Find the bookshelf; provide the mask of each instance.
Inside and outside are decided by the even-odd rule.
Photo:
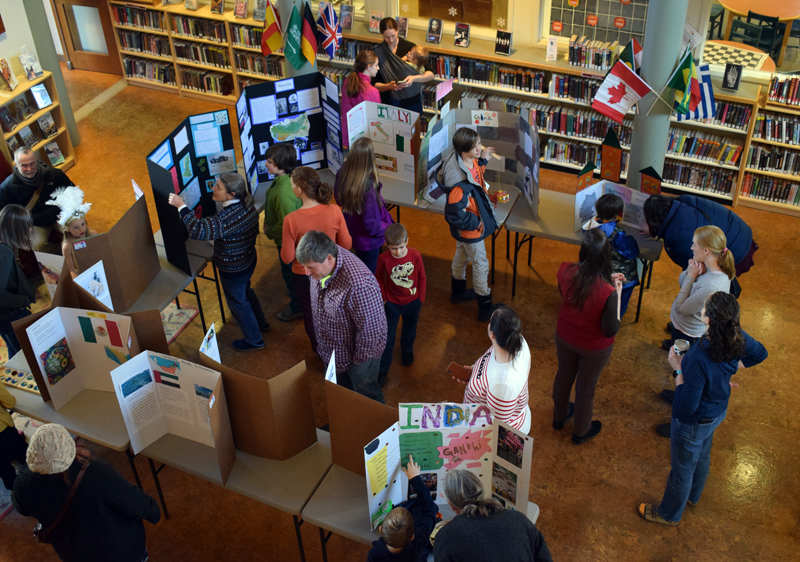
[[[19,142],[20,146],[24,146],[20,134],[23,127],[29,127],[38,140],[31,148],[36,154],[37,158],[48,165],[52,165],[44,148],[51,143],[56,143],[65,161],[55,166],[64,172],[75,165],[74,147],[67,131],[63,111],[55,84],[51,73],[45,70],[42,76],[32,81],[24,75],[17,76],[18,86],[11,92],[0,91],[0,105],[8,110],[18,123],[11,133],[7,132],[3,129],[3,141],[0,145],[0,150],[9,162],[13,162],[13,152],[8,142],[14,138]],[[53,104],[39,110],[30,88],[43,83]],[[49,112],[52,117],[57,131],[57,133],[45,139],[37,120]],[[25,100],[32,115],[24,120],[18,112],[16,105],[17,100]]]

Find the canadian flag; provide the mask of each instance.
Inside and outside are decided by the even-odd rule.
[[[624,115],[632,108],[634,104],[652,90],[650,86],[635,73],[632,69],[619,60],[609,72],[600,86],[592,102],[592,108],[622,125]]]

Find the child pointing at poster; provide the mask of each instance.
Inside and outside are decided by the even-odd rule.
[[[420,466],[413,460],[413,456],[409,454],[409,461],[403,469],[416,495],[416,499],[410,500],[391,510],[379,527],[382,537],[373,543],[373,547],[368,554],[368,562],[418,562],[427,558],[426,547],[429,543],[429,536],[435,524],[438,509],[420,475]]]

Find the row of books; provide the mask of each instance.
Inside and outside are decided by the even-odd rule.
[[[243,52],[235,52],[235,58],[237,71],[260,75],[272,78],[282,78],[286,76],[285,58],[271,55],[266,57],[260,54]]]
[[[423,85],[421,89],[422,104],[424,109],[433,110],[437,110],[436,89],[436,84],[430,85]]]
[[[458,77],[459,65],[459,57],[452,56],[435,53],[429,53],[429,62],[433,69],[433,72],[436,77],[442,79],[447,80]]]
[[[605,42],[597,40],[592,40],[583,35],[579,40],[577,35],[572,35],[569,42],[568,57],[568,61],[570,65],[586,68],[604,71],[610,69],[613,63],[618,46],[618,41],[610,42]]]
[[[50,112],[47,112],[36,119],[43,138],[48,138],[54,136],[58,133],[58,129]],[[0,109],[0,120],[3,129],[8,133],[14,132],[19,123],[14,116],[12,116],[7,107],[3,106]],[[30,124],[22,127],[19,131],[24,143],[30,147],[40,141],[34,136],[30,128]],[[9,147],[12,154],[21,145],[17,142],[14,146],[9,138]],[[32,117],[29,113],[28,118]],[[17,117],[23,117],[18,114]]]
[[[610,128],[614,129],[623,148],[630,148],[633,122],[629,119],[624,121],[622,126],[594,111],[589,109],[578,109],[570,107],[557,106],[541,103],[534,105],[532,123],[536,124],[537,129],[546,133],[556,133],[569,136],[602,141]]]
[[[123,67],[126,77],[142,79],[164,84],[175,86],[177,85],[174,64],[126,56],[123,59]]]
[[[128,51],[141,52],[156,56],[166,57],[171,59],[171,51],[168,37],[138,32],[118,30],[119,40],[123,50]]]
[[[747,158],[747,167],[759,170],[800,176],[800,154],[796,151],[787,150],[781,147],[760,145],[755,145],[751,144]]]
[[[345,81],[351,71],[350,69],[346,69],[330,67],[320,67],[319,71],[326,76],[326,77],[337,85],[340,96],[341,95],[344,87]]]
[[[797,182],[784,179],[776,178],[754,174],[746,174],[742,184],[741,196],[747,198],[777,202],[796,206],[800,206],[800,186]]]
[[[230,36],[231,43],[235,46],[254,48],[260,48],[263,34],[263,28],[243,25],[235,25],[231,24],[230,26],[231,38]]]
[[[671,154],[723,164],[736,165],[744,146],[733,143],[730,138],[722,135],[713,135],[692,130],[670,127],[667,154]]]
[[[24,95],[14,100],[14,105],[0,106],[0,122],[4,130],[9,133],[13,131],[19,123],[32,118],[33,113],[28,105],[28,98]],[[44,84],[37,84],[30,89],[38,109],[43,109],[52,105],[52,101]],[[13,115],[9,110],[12,106],[17,112]]]
[[[800,105],[800,76],[792,75],[775,75],[771,80],[768,97],[768,101],[792,105]]]
[[[227,42],[227,36],[225,22],[192,17],[176,16],[172,20],[172,32],[177,35],[198,38],[223,43]]]
[[[230,69],[230,61],[228,49],[221,47],[216,47],[204,44],[183,42],[175,42],[174,45],[176,59],[181,61],[207,65],[222,68]]]
[[[122,25],[165,32],[166,30],[163,25],[162,14],[154,11],[127,6],[111,5],[111,9],[114,20],[117,25]]]
[[[205,93],[209,93],[223,96],[230,95],[233,91],[233,81],[231,75],[217,72],[198,69],[186,68],[180,68],[179,71],[182,88]]]
[[[601,84],[600,80],[576,76],[553,74],[549,88],[546,92],[551,99],[560,98],[570,99],[575,102],[590,105]]]
[[[363,50],[372,50],[377,46],[376,43],[349,39],[342,39],[334,56],[334,59],[339,61],[350,62],[354,61],[359,52]]]
[[[736,171],[719,168],[693,164],[667,159],[664,164],[662,178],[664,182],[692,188],[716,194],[730,196],[736,184],[738,175]]]
[[[547,84],[544,72],[516,67],[512,67],[495,63],[478,61],[471,59],[461,59],[458,74],[458,78],[460,82],[488,85],[503,87],[522,92],[543,94],[547,92]]]
[[[420,126],[421,136],[427,133],[430,126],[430,121],[436,116],[432,114],[422,114],[420,117]]]
[[[754,140],[759,139],[795,145],[800,144],[800,116],[765,112],[759,112],[755,123],[752,137]]]
[[[542,155],[544,163],[570,164],[582,167],[589,162],[594,163],[599,170],[601,164],[600,160],[601,152],[599,145],[589,145],[561,139],[550,138],[543,144]],[[624,175],[627,173],[628,161],[629,154],[623,151],[621,166]]]
[[[749,124],[749,120],[752,113],[752,106],[748,105],[725,102],[726,101],[716,101],[715,105],[716,109],[716,116],[710,119],[696,120],[704,123],[727,127],[743,131],[747,131]]]

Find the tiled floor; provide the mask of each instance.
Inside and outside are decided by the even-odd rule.
[[[798,482],[800,414],[792,405],[798,386],[798,335],[800,323],[796,298],[800,268],[796,243],[800,236],[800,219],[737,207],[736,211],[750,224],[761,247],[753,270],[742,279],[743,327],[767,346],[771,355],[764,365],[738,375],[726,422],[717,430],[710,477],[699,507],[689,509],[677,529],[644,522],[634,513],[637,501],[659,501],[669,469],[669,442],[653,433],[655,425],[668,420],[670,410],[657,394],[672,381],[664,352],[659,347],[670,306],[678,290],[678,268],[666,259],[657,263],[651,288],[645,295],[641,321],[634,325],[634,308],[628,312],[616,342],[611,362],[600,378],[595,401],[595,416],[605,424],[599,437],[577,448],[570,441],[571,424],[562,432],[552,430],[551,387],[557,364],[553,336],[559,303],[555,274],[561,262],[577,260],[577,247],[539,239],[534,240],[532,267],[521,266],[516,298],[511,300],[511,267],[505,257],[505,236],[498,237],[495,301],[504,301],[520,312],[532,354],[530,393],[534,458],[529,497],[541,507],[539,525],[556,560],[716,561],[797,560],[800,487]],[[173,518],[155,525],[146,525],[152,560],[193,561],[298,560],[290,516],[167,467],[160,476]],[[107,230],[133,201],[130,177],[149,190],[144,157],[188,115],[218,108],[214,105],[130,86],[78,123],[83,141],[77,149],[77,164],[68,174],[84,188],[93,205],[88,222],[100,231]],[[429,282],[412,368],[403,368],[397,356],[386,390],[387,402],[460,400],[462,391],[444,371],[451,360],[471,362],[490,346],[485,325],[475,322],[475,303],[449,304],[449,263],[455,246],[440,215],[403,209],[401,219],[410,231],[410,245],[422,251]],[[258,242],[259,260],[254,285],[272,325],[265,351],[239,356],[229,346],[240,334],[230,322],[220,329],[223,362],[235,368],[267,379],[305,359],[311,371],[315,416],[320,425],[326,421],[322,362],[312,354],[300,322],[285,324],[274,318],[286,303],[274,245],[261,236]],[[1,524],[0,561],[57,560],[50,547],[36,544],[31,537],[32,520],[12,512]],[[335,535],[328,544],[330,561],[364,560],[368,548]],[[173,354],[195,360],[202,335],[199,322],[193,322],[170,348]],[[544,170],[540,182],[547,189],[573,190],[575,176]],[[302,531],[308,561],[321,560],[318,529],[304,524]],[[202,281],[201,288],[208,321],[220,321],[212,285]],[[95,454],[131,478],[124,455],[93,446]],[[156,496],[145,459],[136,460],[146,491]],[[84,77],[76,73],[68,83],[85,85]]]

